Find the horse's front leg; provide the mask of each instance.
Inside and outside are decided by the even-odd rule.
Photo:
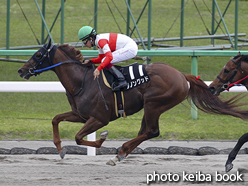
[[[106,139],[108,134],[108,131],[103,131],[100,135],[100,139],[96,141],[87,141],[82,139],[89,134],[90,134],[105,126],[107,123],[105,124],[102,122],[98,120],[93,117],[90,117],[82,128],[77,134],[75,137],[76,143],[79,145],[83,145],[90,146],[98,148],[100,148],[102,144]]]
[[[59,131],[59,126],[58,126],[61,121],[79,122],[83,122],[81,123],[87,122],[84,120],[78,115],[71,111],[69,112],[68,112],[61,114],[55,116],[52,121],[53,129],[53,140],[56,147],[58,151],[58,154],[59,152],[62,159],[63,159],[65,155],[66,151],[62,149],[61,144],[60,136]]]

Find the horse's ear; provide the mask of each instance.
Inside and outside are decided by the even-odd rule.
[[[239,53],[236,55],[241,55],[240,50]]]
[[[51,38],[49,36],[49,39],[47,47],[49,49],[51,46]]]

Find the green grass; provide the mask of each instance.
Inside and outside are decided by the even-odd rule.
[[[28,139],[32,140],[39,139],[52,139],[52,127],[51,120],[56,115],[70,110],[70,106],[67,102],[65,94],[61,93],[1,93],[1,97],[5,97],[0,106],[1,111],[0,118],[1,127],[0,132],[0,139]],[[224,139],[236,139],[246,131],[247,123],[240,119],[229,116],[219,116],[206,114],[199,111],[197,120],[191,119],[190,112],[190,106],[186,100],[184,102],[163,114],[160,118],[160,136],[156,139],[181,140],[198,140],[205,139],[209,140]],[[107,126],[99,130],[97,134],[99,137],[99,132],[106,130],[110,130],[109,139],[121,139],[132,138],[137,135],[143,114],[143,111],[127,118],[121,118],[112,122]],[[75,134],[80,130],[83,125],[84,124],[78,123],[60,122],[60,130],[61,138],[66,139],[74,139]],[[231,96],[230,92],[227,97]]]
[[[70,110],[70,106],[64,93],[0,93],[0,139],[27,139],[31,140],[40,139],[52,139],[52,126],[51,122],[54,116]],[[190,106],[186,100],[184,102],[163,114],[161,116],[159,121],[160,125],[160,136],[155,139],[178,140],[197,140],[236,139],[247,131],[247,122],[240,119],[229,116],[209,115],[198,110],[198,120],[191,119],[191,111]],[[152,37],[158,38],[169,37],[179,37],[180,33],[180,19],[175,19],[180,12],[180,0],[152,0]],[[64,43],[78,42],[77,32],[81,26],[90,24],[93,27],[93,20],[94,1],[81,1],[71,0],[65,3],[65,26]],[[10,44],[11,47],[17,46],[36,45],[37,43],[16,1],[11,1]],[[120,139],[133,138],[138,134],[143,114],[143,110],[134,115],[114,121],[97,132],[98,137],[100,131],[109,130],[109,139]],[[109,3],[121,30],[117,26],[104,0],[99,0],[98,23],[98,33],[109,32],[126,32],[126,24],[122,17],[112,3]],[[230,57],[209,57],[198,57],[198,73],[204,81],[209,81],[214,80],[224,65],[226,64]],[[189,1],[185,8],[185,23],[184,36],[193,36],[208,35],[208,34],[196,10],[192,1]],[[40,41],[41,19],[34,2],[30,0],[19,1],[37,37]],[[185,74],[191,74],[191,57],[167,57],[153,56],[151,62],[164,62],[174,67]],[[22,63],[5,62],[0,62],[0,81],[24,81],[19,76],[17,71],[22,65]],[[84,124],[78,123],[60,122],[60,133],[62,139],[73,139],[76,134]],[[6,1],[0,1],[0,13],[1,17],[0,22],[0,47],[5,47],[6,31]],[[248,14],[247,10],[248,6],[247,1],[239,1],[239,33],[247,33],[247,28],[243,25],[246,25]],[[50,27],[59,8],[60,0],[46,2],[46,20],[49,28]],[[225,16],[225,21],[230,33],[234,33],[234,3],[232,3]],[[198,7],[208,28],[211,29],[211,23],[210,14],[202,1],[196,1]],[[36,77],[32,77],[29,81],[58,81],[56,75],[52,72],[46,72]],[[146,1],[146,0],[131,1],[131,6],[135,19],[137,19]],[[146,9],[138,25],[142,37],[147,37],[147,17],[148,13]],[[191,46],[210,45],[210,40],[201,39],[199,40],[188,40],[184,41],[184,46]],[[52,37],[56,43],[60,43],[60,17],[59,17],[52,31]],[[126,20],[126,6],[124,1],[118,0],[114,1],[125,18]],[[217,1],[220,8],[223,12],[229,0]],[[235,93],[222,93],[223,99],[227,99],[237,94]],[[229,42],[222,40],[215,40],[215,44],[226,44]],[[170,41],[163,44],[179,45],[179,41]],[[27,59],[30,57],[18,56],[12,56],[12,58],[21,59]],[[216,34],[223,34],[224,26],[220,25],[223,30],[219,29]],[[210,9],[212,1],[205,1]],[[122,64],[124,65],[134,62],[134,59]],[[132,38],[137,38],[138,35],[136,31]],[[175,20],[177,20],[169,32],[168,31]],[[220,19],[216,10],[216,20]],[[247,97],[241,101],[248,102]],[[245,46],[241,50],[248,50]]]

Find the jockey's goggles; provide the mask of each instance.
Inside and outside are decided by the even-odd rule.
[[[83,43],[85,45],[86,45],[89,39],[88,38],[84,40]]]

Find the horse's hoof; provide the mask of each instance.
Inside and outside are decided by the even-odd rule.
[[[111,159],[105,164],[108,165],[115,166],[117,164]]]
[[[108,165],[115,166],[117,161],[118,161],[118,159],[115,155],[115,157],[109,160],[106,164]]]
[[[225,165],[226,171],[227,172],[228,172],[233,168],[233,164],[231,163]]]
[[[62,159],[64,158],[67,151],[65,150],[67,149],[63,149],[60,153],[61,160]]]
[[[106,139],[108,135],[108,131],[104,131],[100,133],[100,139]]]

